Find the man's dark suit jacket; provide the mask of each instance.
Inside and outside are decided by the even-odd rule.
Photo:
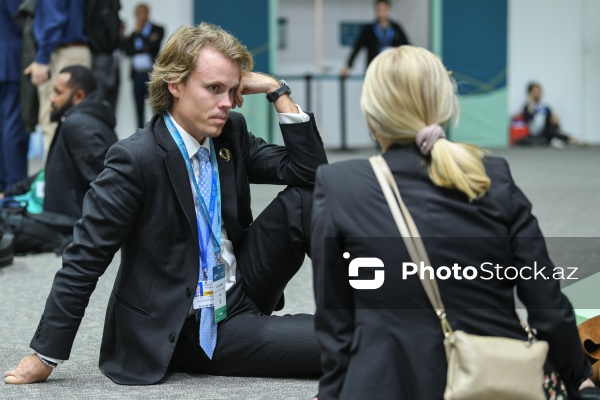
[[[118,141],[114,129],[116,122],[113,110],[109,103],[103,101],[100,92],[96,91],[89,94],[83,101],[69,109],[65,114],[55,133],[49,151],[45,169],[45,187],[44,210],[70,216],[76,220],[81,217],[84,196],[90,187],[90,183],[96,179],[103,169],[106,155],[109,148]]]
[[[365,69],[381,51],[381,43],[373,28],[373,22],[365,25],[353,47],[353,49],[348,59],[347,64],[348,67],[352,67],[354,60],[361,49],[366,48],[367,52],[366,64]],[[391,20],[389,23],[394,30],[394,34],[389,47],[396,47],[410,44],[408,38],[399,24]]]
[[[356,160],[319,168],[313,200],[311,259],[314,267],[314,286],[317,304],[315,323],[317,336],[322,352],[323,375],[320,381],[319,400],[338,399],[442,399],[446,381],[446,364],[441,326],[417,276],[402,277],[402,263],[411,261],[368,160]],[[429,177],[426,160],[415,147],[397,147],[384,154],[404,200],[419,230],[433,266],[475,266],[478,270],[482,262],[497,262],[504,266],[524,266],[534,260],[552,269],[544,241],[528,200],[515,184],[504,159],[493,157],[485,158],[486,171],[492,182],[490,190],[482,199],[470,202],[462,192],[435,186]],[[581,379],[592,374],[583,356],[571,304],[561,292],[558,280],[498,280],[437,280],[452,328],[479,335],[527,338],[515,314],[514,287],[529,310],[529,324],[538,331],[538,338],[549,341],[549,367],[558,371],[570,389],[575,391]],[[384,262],[385,283],[375,290],[355,290],[349,284],[348,263],[359,257],[378,257]],[[360,275],[361,279],[373,279],[373,270]],[[345,251],[351,254],[348,260],[342,257]]]
[[[133,32],[130,36],[123,40],[121,47],[127,55],[132,56],[141,53],[149,53],[153,64],[159,53],[162,41],[164,37],[164,28],[159,25],[151,24],[151,29],[150,34],[146,37],[140,34]],[[136,49],[135,44],[136,38],[141,38],[143,41],[143,45],[141,49]],[[132,77],[135,72],[132,65],[131,72]],[[150,40],[151,37],[155,37],[157,39]]]
[[[167,129],[162,116],[155,115],[145,127],[132,136],[115,144],[108,152],[105,169],[93,184],[84,201],[83,218],[75,225],[73,242],[63,254],[63,268],[58,271],[37,330],[30,346],[44,356],[60,359],[68,359],[75,336],[91,294],[116,252],[121,248],[121,263],[107,309],[100,356],[100,370],[115,382],[123,384],[152,384],[164,377],[179,335],[191,305],[198,275],[198,243],[194,203],[187,170],[181,153]],[[222,197],[222,214],[229,238],[237,246],[253,219],[250,206],[250,183],[261,183],[312,186],[317,165],[327,162],[321,139],[313,119],[305,123],[280,125],[286,147],[270,145],[249,133],[242,115],[232,112],[220,137],[213,140],[217,155],[223,149],[229,149],[231,160],[217,157]]]

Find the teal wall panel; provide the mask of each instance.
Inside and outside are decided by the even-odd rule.
[[[432,0],[432,35],[434,39],[434,51],[442,57],[444,63],[457,81],[461,107],[461,116],[459,125],[452,129],[451,136],[452,141],[468,142],[486,147],[506,147],[508,143],[508,103],[506,83],[507,79],[507,29],[508,7],[507,0]]]

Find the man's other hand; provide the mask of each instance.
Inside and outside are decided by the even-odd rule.
[[[8,371],[4,373],[4,380],[6,384],[25,384],[39,382],[44,382],[50,375],[53,369],[43,363],[39,358],[37,354],[31,354],[22,359],[14,370]]]
[[[344,78],[349,76],[350,74],[350,68],[347,66],[345,66],[342,70],[340,74]]]
[[[49,80],[50,76],[49,71],[49,65],[43,64],[36,62],[32,62],[24,71],[24,75],[31,75],[31,81],[33,85],[38,86],[44,83]]]

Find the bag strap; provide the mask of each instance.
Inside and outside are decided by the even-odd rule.
[[[431,265],[419,232],[413,219],[403,201],[393,175],[390,170],[388,165],[382,155],[369,157],[369,160],[385,197],[393,217],[404,241],[412,261],[419,267],[419,274],[421,277],[422,264]],[[444,335],[449,336],[453,331],[446,317],[445,308],[440,295],[439,288],[435,279],[431,274],[422,274],[423,278],[421,281],[426,294],[440,321]],[[536,339],[528,323],[519,317],[520,323],[528,335],[528,341],[533,343]]]
[[[386,162],[381,155],[368,158],[383,192],[395,222],[400,232],[412,261],[419,266],[419,272],[421,271],[422,263],[430,265],[429,259],[417,227],[403,201],[391,172]],[[445,308],[441,298],[437,282],[431,275],[427,275],[427,278],[421,280],[425,292],[440,321],[444,335],[449,336],[453,331],[446,317]]]

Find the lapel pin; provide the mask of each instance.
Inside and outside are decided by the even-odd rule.
[[[219,157],[225,160],[226,162],[230,161],[231,157],[231,153],[230,153],[229,149],[225,148],[221,148],[219,152]]]

